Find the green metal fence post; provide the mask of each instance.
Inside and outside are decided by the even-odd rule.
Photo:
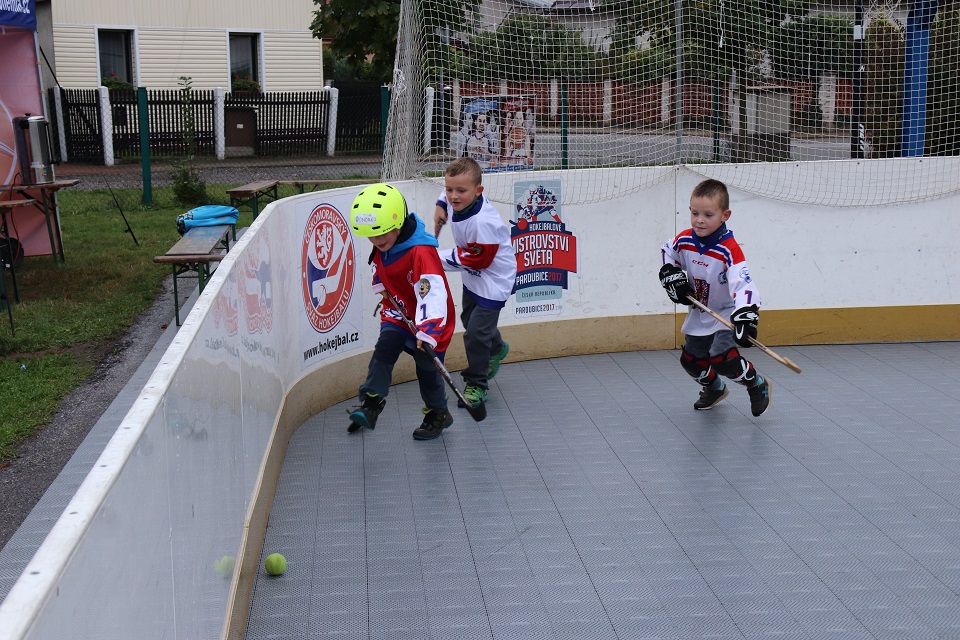
[[[567,85],[564,81],[560,88],[560,110],[561,132],[561,169],[568,169],[569,143],[569,128],[568,105]]]
[[[143,188],[143,194],[142,199],[144,205],[152,205],[152,196],[151,167],[149,143],[149,123],[147,97],[147,91],[145,87],[137,87],[139,133]]]
[[[390,90],[388,85],[384,84],[381,88],[381,128],[382,144],[384,151],[386,148],[386,142],[388,118],[389,114]]]

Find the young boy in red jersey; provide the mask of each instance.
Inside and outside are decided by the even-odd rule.
[[[698,410],[710,410],[728,395],[728,389],[718,375],[726,377],[746,387],[751,401],[751,411],[754,416],[760,416],[769,406],[771,387],[750,362],[741,356],[737,347],[745,348],[752,347],[749,338],[756,338],[761,300],[741,248],[725,224],[731,214],[728,191],[724,183],[708,178],[693,189],[690,200],[691,227],[661,247],[663,266],[659,273],[661,282],[672,302],[692,306],[682,326],[685,341],[680,360],[682,367],[703,387],[694,408]],[[731,331],[711,315],[691,305],[687,298],[694,298],[720,315],[730,317],[735,330]]]
[[[499,316],[514,289],[517,265],[508,227],[492,204],[483,196],[482,169],[472,158],[459,158],[448,165],[445,171],[445,187],[436,204],[434,217],[435,235],[450,220],[455,248],[439,252],[445,270],[461,272],[463,286],[461,319],[464,329],[463,339],[468,365],[461,373],[465,383],[464,397],[475,407],[485,403],[488,396],[489,382],[497,374],[500,364],[509,352],[509,344],[503,340],[498,328]]]
[[[426,231],[424,222],[413,213],[408,212],[404,197],[395,187],[382,183],[367,186],[358,194],[351,207],[350,221],[354,234],[369,238],[374,247],[369,260],[373,268],[373,292],[378,293],[390,292],[404,308],[397,311],[386,295],[381,311],[381,331],[370,361],[366,379],[359,389],[360,405],[351,411],[348,431],[352,433],[362,428],[373,429],[384,406],[392,380],[392,371],[402,351],[414,357],[421,396],[425,404],[423,422],[413,433],[414,439],[425,440],[437,438],[454,420],[448,410],[445,385],[431,358],[421,348],[423,343],[431,344],[438,358],[442,361],[455,329],[455,307],[437,251],[438,241]],[[418,332],[413,335],[402,316],[412,319]]]

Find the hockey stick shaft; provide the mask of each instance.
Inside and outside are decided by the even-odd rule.
[[[486,416],[486,409],[482,402],[476,406],[466,398],[454,381],[450,373],[443,364],[430,344],[421,341],[421,349],[430,357],[441,376],[463,404],[473,419],[478,422],[482,421]],[[403,320],[411,332],[416,336],[418,329],[415,324],[404,311],[398,300],[392,293],[385,289],[383,293],[389,300],[391,304]]]
[[[801,373],[801,368],[788,358],[782,356],[753,338],[748,336],[748,340],[754,345],[785,366],[797,373]],[[708,313],[731,330],[736,330],[731,322],[718,314],[699,301],[688,296],[687,299],[694,305],[702,311]]]

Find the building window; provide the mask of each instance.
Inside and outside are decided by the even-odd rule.
[[[238,77],[259,83],[259,36],[255,34],[242,34],[237,33],[229,35],[230,55],[230,64],[231,78],[234,79]]]
[[[132,61],[131,48],[132,35],[131,31],[103,30],[98,30],[99,57],[101,82],[114,81],[135,84]]]

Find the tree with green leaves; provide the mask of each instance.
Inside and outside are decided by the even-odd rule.
[[[882,11],[871,22],[866,32],[866,54],[867,58],[866,85],[867,134],[871,147],[871,158],[899,157],[900,153],[900,137],[901,133],[905,47],[902,26]]]
[[[316,8],[310,28],[316,38],[329,37],[333,60],[340,61],[350,69],[368,74],[367,80],[391,81],[395,61],[401,0],[314,0]],[[416,27],[425,30],[428,51],[436,42],[448,41],[452,32],[461,30],[471,22],[472,14],[478,10],[481,0],[421,0],[415,3]],[[438,47],[433,50],[444,51],[450,47]],[[441,58],[439,66],[449,63]]]
[[[541,16],[520,14],[508,17],[494,32],[483,32],[470,37],[468,44],[462,51],[454,51],[445,73],[474,82],[495,82],[502,79],[515,82],[544,82],[554,78],[563,78],[590,81],[600,80],[598,50],[584,41],[581,32]]]
[[[330,46],[335,58],[345,58],[359,68],[368,58],[372,75],[379,80],[386,81],[391,78],[396,49],[400,4],[400,0],[313,0],[317,7],[310,28],[316,38],[330,37]]]
[[[955,155],[960,153],[960,121],[957,116],[960,112],[960,76],[957,72],[957,51],[960,51],[960,9],[953,8],[940,10],[932,26],[930,38],[930,48],[925,153],[929,155]]]

